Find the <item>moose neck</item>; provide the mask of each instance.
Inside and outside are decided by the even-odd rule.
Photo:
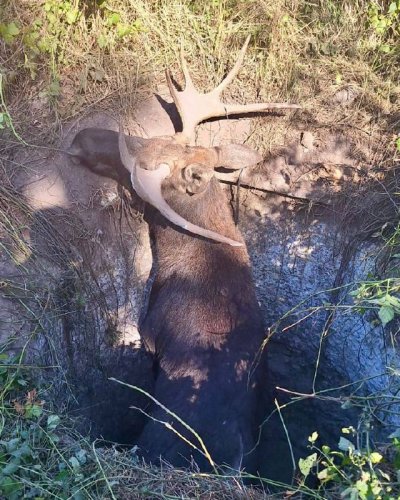
[[[250,272],[250,265],[246,247],[235,247],[196,236],[170,224],[159,213],[152,224],[152,230],[155,241],[155,248],[157,263],[157,276],[156,280],[160,283],[174,276],[182,278],[201,276],[209,281],[221,281],[220,275],[229,276],[229,281],[226,285],[232,286],[236,276],[239,280],[238,269],[247,276]],[[174,187],[166,182],[163,187],[163,195],[172,208],[189,221],[243,243],[241,235],[234,223],[231,211],[226,196],[216,179],[211,179],[209,185],[203,193],[191,196],[181,193],[177,195]]]

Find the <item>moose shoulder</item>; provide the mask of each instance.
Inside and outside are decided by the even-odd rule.
[[[147,314],[139,329],[146,348],[154,355],[155,371],[155,402],[138,443],[142,455],[154,463],[162,458],[176,466],[189,466],[193,461],[203,470],[209,470],[217,464],[237,469],[244,467],[255,471],[253,457],[260,405],[259,392],[262,381],[265,387],[266,369],[255,369],[264,337],[263,321],[255,293],[248,254],[242,238],[234,223],[227,198],[214,175],[214,169],[219,166],[235,169],[253,164],[260,160],[259,154],[244,145],[203,148],[190,145],[197,124],[210,117],[280,108],[298,108],[296,105],[269,103],[245,105],[226,105],[219,100],[222,91],[238,72],[247,46],[247,40],[234,67],[219,86],[208,94],[201,94],[194,88],[183,57],[182,65],[186,83],[185,91],[177,91],[168,73],[167,78],[171,93],[182,120],[183,131],[173,136],[148,139],[126,138],[120,129],[119,135],[112,131],[91,129],[82,130],[74,140],[70,153],[84,166],[96,173],[116,180],[141,196],[151,207],[150,228],[154,241],[154,254],[157,272],[151,291]]]

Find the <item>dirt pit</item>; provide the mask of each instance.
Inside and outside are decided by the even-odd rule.
[[[258,448],[262,464],[260,475],[289,482],[293,471],[288,436],[296,459],[307,456],[307,437],[316,430],[324,444],[336,445],[343,426],[371,425],[377,437],[387,436],[389,426],[398,425],[397,417],[381,408],[366,417],[362,405],[356,405],[357,398],[384,393],[388,399],[400,388],[394,374],[398,366],[397,348],[372,313],[366,317],[355,312],[350,294],[369,273],[376,272],[376,256],[381,244],[371,236],[385,224],[393,227],[396,212],[387,193],[395,179],[392,173],[373,170],[369,146],[340,134],[309,126],[300,115],[284,146],[267,155],[263,163],[243,173],[239,193],[236,186],[226,182],[226,194],[230,197],[250,252],[259,299],[265,320],[270,372],[278,411],[266,416]],[[2,281],[0,340],[15,352],[26,346],[29,361],[48,368],[42,374],[44,384],[51,385],[53,400],[76,416],[79,428],[95,437],[132,446],[143,425],[143,415],[130,407],[144,407],[147,398],[108,379],[113,377],[151,392],[152,363],[140,344],[138,326],[145,311],[153,262],[147,224],[143,220],[144,205],[110,182],[74,165],[66,154],[20,149],[12,160],[25,168],[13,169],[9,178],[7,207],[19,216],[19,232],[13,236],[5,234],[0,266]],[[140,104],[128,127],[131,134],[147,137],[173,134],[170,103],[153,98]],[[197,144],[208,146],[232,142],[245,143],[251,133],[250,119],[209,122],[198,128]],[[100,112],[80,121],[68,130],[59,147],[65,151],[78,130],[89,126],[116,129],[115,121]]]

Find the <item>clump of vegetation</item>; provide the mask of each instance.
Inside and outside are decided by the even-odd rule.
[[[98,477],[90,450],[90,445],[81,438],[76,440],[71,429],[66,427],[62,418],[51,411],[49,403],[45,399],[45,391],[36,389],[29,374],[34,367],[24,366],[22,356],[11,356],[3,352],[0,356],[0,382],[1,392],[0,396],[1,414],[0,453],[0,494],[11,500],[22,498],[67,498],[71,496],[82,499],[87,490],[87,486]]]
[[[351,500],[359,500],[381,499],[389,500],[398,498],[400,491],[400,486],[398,480],[398,471],[400,467],[400,443],[397,432],[390,436],[391,442],[378,450],[372,443],[370,439],[370,430],[366,424],[360,428],[356,429],[352,427],[343,428],[337,449],[332,449],[327,445],[317,446],[318,433],[314,432],[309,438],[309,447],[312,452],[308,457],[299,460],[299,468],[302,475],[302,479],[304,483],[311,473],[317,476],[320,484],[316,490],[326,498],[341,498]]]

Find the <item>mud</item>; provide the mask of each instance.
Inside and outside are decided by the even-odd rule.
[[[363,210],[355,217],[345,218],[348,207],[358,203],[368,176],[365,151],[341,135],[322,134],[299,126],[298,133],[288,138],[288,144],[265,158],[264,163],[244,173],[242,183],[257,189],[241,189],[239,222],[251,255],[259,298],[270,337],[267,346],[276,401],[281,407],[281,414],[267,415],[259,447],[263,463],[261,474],[288,481],[292,469],[287,438],[282,422],[286,425],[296,459],[307,454],[307,436],[317,429],[322,443],[337,444],[342,426],[358,424],[362,412],[346,399],[351,394],[366,395],[376,391],[394,395],[398,385],[389,368],[398,366],[397,346],[387,342],[388,336],[373,316],[365,318],[345,306],[353,304],[349,294],[355,282],[374,270],[377,244],[363,225]],[[67,156],[57,153],[45,156],[42,152],[33,155],[22,150],[14,160],[26,168],[13,170],[12,182],[16,190],[24,196],[33,213],[24,216],[26,227],[20,235],[27,248],[22,253],[9,244],[10,252],[2,254],[0,267],[3,282],[0,313],[0,338],[17,351],[28,342],[28,358],[35,363],[48,366],[42,376],[60,407],[66,404],[77,418],[82,431],[90,430],[92,436],[133,445],[142,425],[142,415],[129,406],[143,406],[145,399],[133,390],[107,380],[113,377],[151,392],[151,361],[140,347],[139,320],[145,309],[151,274],[152,258],[147,226],[143,219],[143,204],[119,189],[114,184],[72,164]],[[173,111],[164,95],[143,103],[137,109],[128,126],[130,133],[148,137],[173,133],[174,127],[166,111]],[[197,143],[203,145],[245,141],[251,132],[250,119],[210,122],[199,127]],[[116,123],[106,115],[98,114],[83,120],[67,131],[59,148],[66,149],[79,129],[90,126],[116,129]],[[379,435],[387,435],[386,425],[398,424],[397,417],[380,414],[371,422]],[[236,187],[226,185],[227,196],[236,195]],[[380,214],[384,220],[390,212],[389,208]]]

